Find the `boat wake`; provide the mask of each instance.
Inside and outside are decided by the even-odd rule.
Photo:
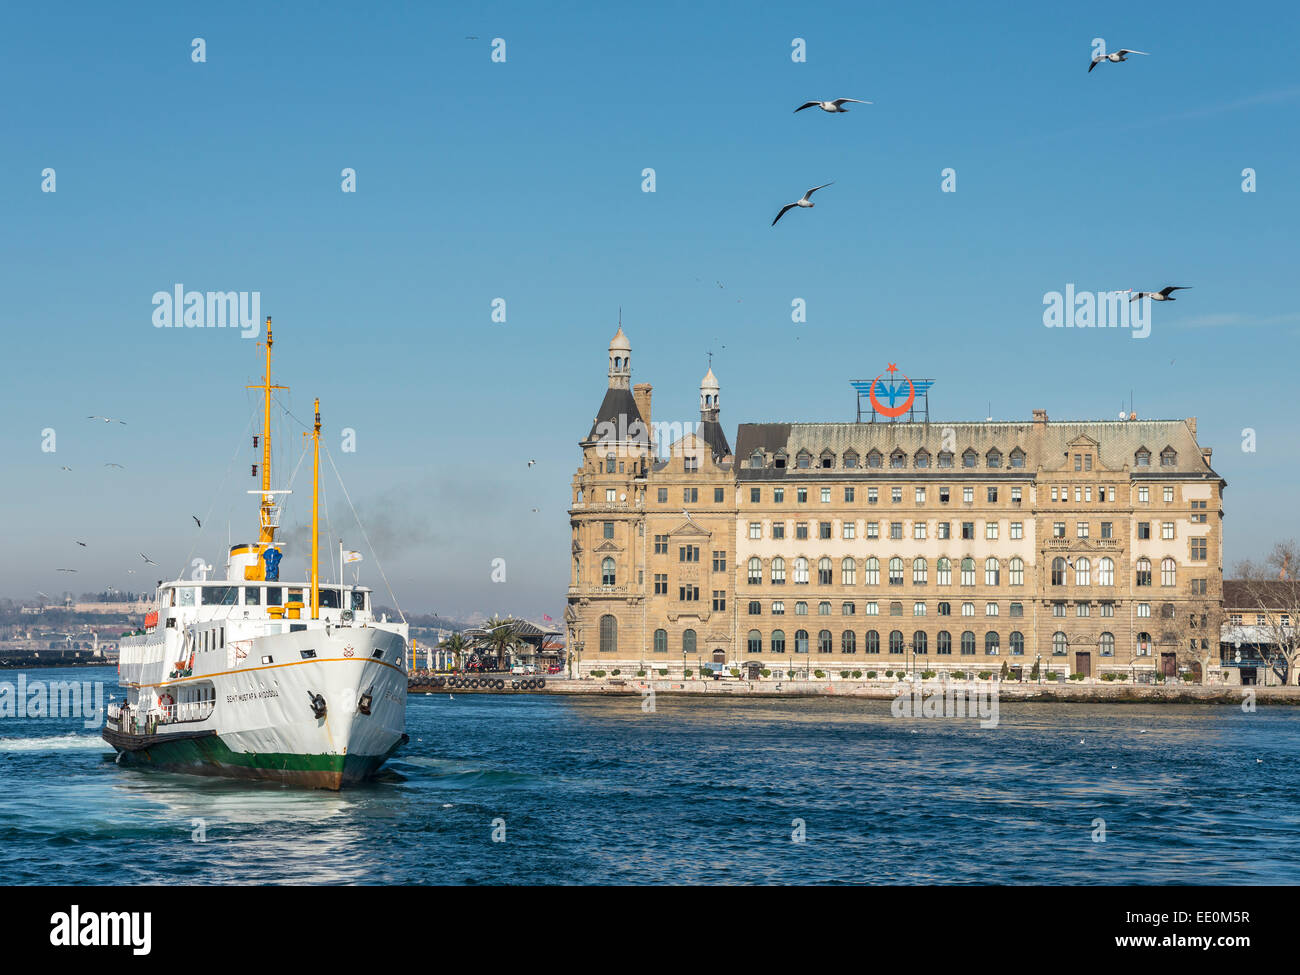
[[[65,735],[41,737],[0,738],[0,752],[16,752],[75,751],[101,751],[105,749],[105,744],[99,736],[89,736],[70,733]]]

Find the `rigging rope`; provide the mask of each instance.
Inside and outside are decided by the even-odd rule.
[[[360,531],[375,560],[377,568],[402,622],[407,623],[406,619],[379,560],[376,552],[356,511],[346,487],[329,451],[325,448],[326,455],[334,472]]]

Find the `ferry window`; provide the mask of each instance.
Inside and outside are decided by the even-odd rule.
[[[170,592],[168,605],[172,606],[176,606],[176,590],[172,589]]]
[[[300,588],[290,588],[288,591],[288,602],[294,602],[303,603],[303,590]]]
[[[311,659],[316,658],[317,655],[315,649],[305,649],[300,651],[300,657],[303,659]]]
[[[353,611],[363,611],[365,608],[365,592],[353,591],[351,594],[351,603]]]
[[[245,587],[244,605],[257,606],[261,604],[261,587]]]
[[[334,588],[323,588],[319,590],[319,606],[322,608],[339,608],[340,603],[339,596],[339,590]]]
[[[283,605],[283,591],[281,587],[266,587],[266,606],[279,606]]]
[[[224,626],[220,626],[218,630],[218,648],[224,648]]]
[[[180,605],[183,607],[195,605],[195,593],[193,587],[184,587],[179,590],[180,594]]]
[[[202,591],[202,604],[207,605],[237,605],[238,587],[230,586],[203,586]]]

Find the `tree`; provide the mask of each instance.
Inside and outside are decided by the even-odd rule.
[[[1262,562],[1242,561],[1237,568],[1237,585],[1243,594],[1232,601],[1246,603],[1239,608],[1255,611],[1256,619],[1252,627],[1256,631],[1259,650],[1266,664],[1284,684],[1290,683],[1300,655],[1300,637],[1295,624],[1300,611],[1300,581],[1296,578],[1293,566],[1300,566],[1300,547],[1294,539],[1278,543]]]
[[[441,644],[441,649],[452,652],[453,658],[453,662],[455,669],[463,669],[463,656],[468,644],[464,637],[461,633],[455,632]]]
[[[482,629],[488,632],[485,639],[486,649],[496,658],[495,669],[504,671],[506,655],[517,650],[522,643],[513,631],[513,625],[516,621],[512,618],[494,616],[482,624]]]

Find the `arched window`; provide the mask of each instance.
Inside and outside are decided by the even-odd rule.
[[[771,567],[771,577],[773,585],[784,585],[786,581],[786,566],[785,561],[782,557],[777,557],[772,560]]]
[[[898,557],[892,557],[889,561],[888,565],[889,581],[890,585],[903,585],[903,560]]]
[[[1176,582],[1176,563],[1174,559],[1170,557],[1165,557],[1161,563],[1161,570],[1162,586],[1167,587],[1175,586]]]
[[[1062,586],[1065,584],[1066,564],[1064,557],[1055,557],[1051,564],[1051,586]]]
[[[1115,563],[1110,557],[1103,557],[1099,560],[1098,569],[1098,586],[1114,586],[1114,575]]]
[[[761,654],[762,650],[762,637],[760,631],[756,630],[752,630],[748,632],[747,645],[747,653],[752,656]]]
[[[880,570],[880,564],[878,559],[874,556],[869,558],[865,561],[864,568],[864,584],[870,586],[875,586],[879,585]]]
[[[975,603],[968,601],[961,603],[961,616],[966,617],[973,617],[975,614]]]
[[[913,584],[922,585],[927,582],[928,574],[928,561],[924,558],[918,557],[913,560]]]
[[[892,654],[902,654],[904,651],[904,643],[902,631],[892,630],[889,636],[889,652]]]
[[[1100,635],[1099,642],[1099,656],[1113,656],[1115,652],[1115,638],[1113,633],[1108,632],[1104,632]]]
[[[599,625],[599,652],[615,652],[617,648],[617,621],[614,616],[608,614],[601,617]]]
[[[818,654],[829,654],[833,652],[833,642],[830,630],[820,630],[818,638]]]
[[[985,637],[985,655],[998,655],[1000,652],[1000,638],[998,633],[993,631],[987,631]]]
[[[809,636],[806,630],[801,629],[796,631],[795,638],[795,646],[794,653],[807,654],[809,651]]]
[[[847,557],[842,560],[841,569],[841,581],[843,585],[854,585],[856,582],[856,560],[851,557]]]
[[[818,575],[819,585],[824,586],[828,586],[833,583],[832,562],[829,557],[821,557],[818,563]]]
[[[1151,636],[1147,631],[1141,631],[1137,637],[1137,656],[1149,656],[1151,653]]]
[[[653,648],[655,653],[666,653],[668,648],[667,633],[665,629],[655,629],[653,639]]]
[[[1011,559],[1009,565],[1009,584],[1015,586],[1024,585],[1024,561],[1018,556]]]
[[[752,585],[762,584],[762,563],[760,558],[756,557],[752,557],[748,560],[747,569],[747,575],[748,583]]]
[[[925,631],[918,630],[913,633],[913,648],[916,654],[928,654],[928,637]]]
[[[951,585],[951,562],[947,557],[942,557],[937,560],[936,577],[936,581],[938,585],[943,586]]]
[[[1017,656],[1023,656],[1024,652],[1024,635],[1019,631],[1012,631],[1009,639],[1010,655]]]
[[[856,633],[851,630],[847,630],[842,633],[841,642],[841,653],[850,654],[856,653]]]
[[[614,586],[616,577],[615,568],[615,560],[611,557],[607,557],[602,560],[602,585],[607,586]]]
[[[1053,655],[1065,655],[1068,650],[1068,642],[1065,632],[1058,631],[1053,634],[1052,641],[1052,651]]]
[[[974,558],[967,557],[962,559],[961,564],[961,586],[974,586],[976,583],[975,576],[976,570]]]
[[[936,642],[936,655],[951,655],[952,651],[952,643],[951,634],[945,630],[938,631]]]
[[[864,653],[869,654],[879,654],[880,650],[880,640],[878,632],[873,629],[866,632],[864,640]]]
[[[683,654],[688,655],[696,652],[697,646],[696,631],[692,629],[688,629],[683,632],[682,642]]]
[[[1140,587],[1148,587],[1152,585],[1152,566],[1149,559],[1143,557],[1136,562],[1136,585]]]
[[[795,615],[800,615],[802,616],[807,615],[807,602],[802,600],[795,603]]]
[[[1090,585],[1090,571],[1091,567],[1089,559],[1085,557],[1077,558],[1074,564],[1075,574],[1075,585],[1084,586]]]
[[[985,566],[986,586],[996,586],[1000,584],[1000,565],[998,559],[993,557],[986,558]]]
[[[961,642],[960,651],[962,655],[975,655],[976,640],[975,635],[972,631],[964,631],[961,635]]]
[[[807,559],[803,557],[799,557],[795,559],[794,568],[794,584],[808,584],[809,580],[809,564]]]
[[[784,630],[773,630],[771,637],[771,652],[775,654],[782,654],[786,652],[785,639]]]
[[[818,615],[825,616],[831,615],[831,603],[828,601],[820,601],[818,604]]]

